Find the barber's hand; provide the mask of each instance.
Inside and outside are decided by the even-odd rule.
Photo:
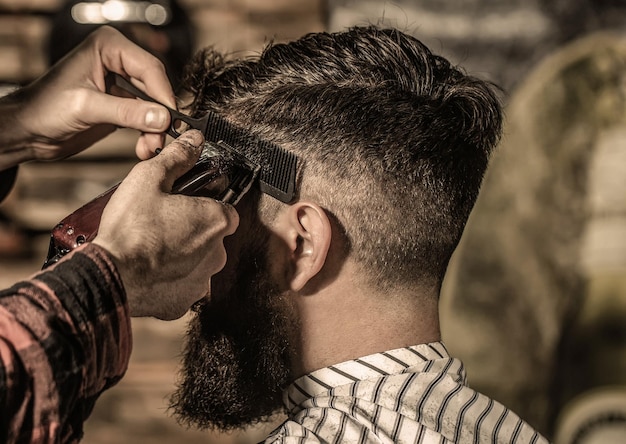
[[[210,277],[222,269],[226,261],[226,254],[223,244],[224,237],[233,233],[240,221],[234,208],[211,199],[170,194],[174,181],[193,166],[199,156],[203,139],[201,133],[191,129],[162,150],[159,155],[136,165],[112,196],[103,213],[98,234],[93,242],[105,248],[113,257],[125,287],[132,316],[152,316],[162,319],[175,319],[181,316],[198,300],[208,293],[210,286]]]
[[[176,102],[163,65],[158,59],[127,39],[117,30],[105,26],[92,33],[86,40],[49,70],[45,75],[13,95],[8,101],[13,103],[11,140],[4,140],[9,136],[0,134],[0,142],[20,144],[20,150],[14,149],[11,163],[15,164],[27,160],[53,160],[63,158],[81,151],[119,127],[128,127],[144,132],[137,142],[136,150],[139,158],[146,159],[152,156],[156,148],[163,146],[164,132],[169,127],[170,117],[165,108],[159,105],[131,98],[123,98],[105,94],[105,74],[112,71],[126,76],[140,89],[165,105],[175,108]],[[8,160],[3,167],[12,166]]]

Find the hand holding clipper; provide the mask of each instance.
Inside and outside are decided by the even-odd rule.
[[[203,145],[201,133],[191,130],[169,145],[156,157],[139,163],[119,185],[115,192],[106,196],[109,200],[103,213],[93,242],[107,250],[116,264],[127,295],[131,316],[154,316],[161,319],[174,319],[183,315],[194,302],[206,295],[210,277],[225,265],[226,253],[223,244],[224,237],[233,233],[238,225],[238,216],[232,205],[226,205],[213,199],[171,193],[175,183],[197,160]]]
[[[260,169],[258,165],[254,164],[224,143],[205,142],[202,146],[202,150],[196,164],[188,171],[176,180],[171,189],[171,193],[212,198],[227,204],[235,205],[239,200],[250,188],[257,177]],[[61,259],[65,255],[82,244],[93,240],[97,235],[102,212],[119,185],[118,184],[71,214],[56,225],[53,229],[47,258],[43,266],[45,268]]]

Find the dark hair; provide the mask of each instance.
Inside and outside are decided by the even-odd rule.
[[[501,105],[490,84],[466,75],[443,58],[434,54],[417,39],[399,31],[368,26],[356,27],[340,33],[314,33],[288,44],[270,44],[258,58],[232,61],[209,49],[199,54],[190,66],[186,84],[195,97],[190,109],[196,116],[208,108],[218,112],[234,123],[299,154],[305,163],[301,177],[300,198],[313,198],[335,216],[344,229],[351,248],[350,254],[367,272],[373,281],[384,285],[413,284],[421,279],[441,280],[477,197],[490,154],[500,137],[502,121]]]

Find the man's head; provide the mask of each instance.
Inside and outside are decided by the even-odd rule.
[[[237,425],[237,417],[247,420],[270,413],[278,402],[280,390],[290,379],[291,360],[297,352],[292,342],[300,321],[293,294],[310,295],[319,291],[322,274],[326,282],[335,278],[348,263],[354,279],[383,296],[400,288],[404,294],[414,288],[438,288],[474,203],[493,148],[501,132],[501,110],[495,94],[485,82],[469,77],[430,51],[417,40],[398,31],[366,27],[335,34],[313,33],[293,43],[270,45],[258,59],[227,61],[213,51],[202,52],[190,67],[189,88],[195,97],[190,109],[195,116],[211,109],[243,128],[297,154],[302,161],[299,173],[297,202],[289,206],[255,195],[242,202],[241,226],[228,247],[229,261],[224,272],[213,280],[211,300],[199,312],[187,352],[187,367],[182,384],[174,398],[176,409],[191,421],[201,424]],[[217,344],[229,346],[236,371],[229,367],[228,376],[240,375],[239,393],[247,397],[255,392],[269,401],[263,409],[230,412],[228,422],[211,407],[210,393],[192,382],[202,374],[227,371],[216,364]],[[219,391],[217,378],[203,384]],[[260,374],[266,370],[274,375],[270,379]],[[274,234],[284,242],[272,242]],[[241,403],[256,402],[254,396]]]

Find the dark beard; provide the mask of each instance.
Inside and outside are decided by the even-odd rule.
[[[183,353],[183,365],[177,389],[171,398],[171,406],[178,421],[184,425],[207,429],[230,430],[239,428],[265,420],[282,406],[282,391],[288,383],[290,366],[288,333],[291,322],[282,302],[284,298],[268,277],[265,256],[266,249],[264,241],[256,253],[248,250],[247,262],[238,265],[233,289],[227,296],[204,301],[197,306],[189,328],[186,344]]]

